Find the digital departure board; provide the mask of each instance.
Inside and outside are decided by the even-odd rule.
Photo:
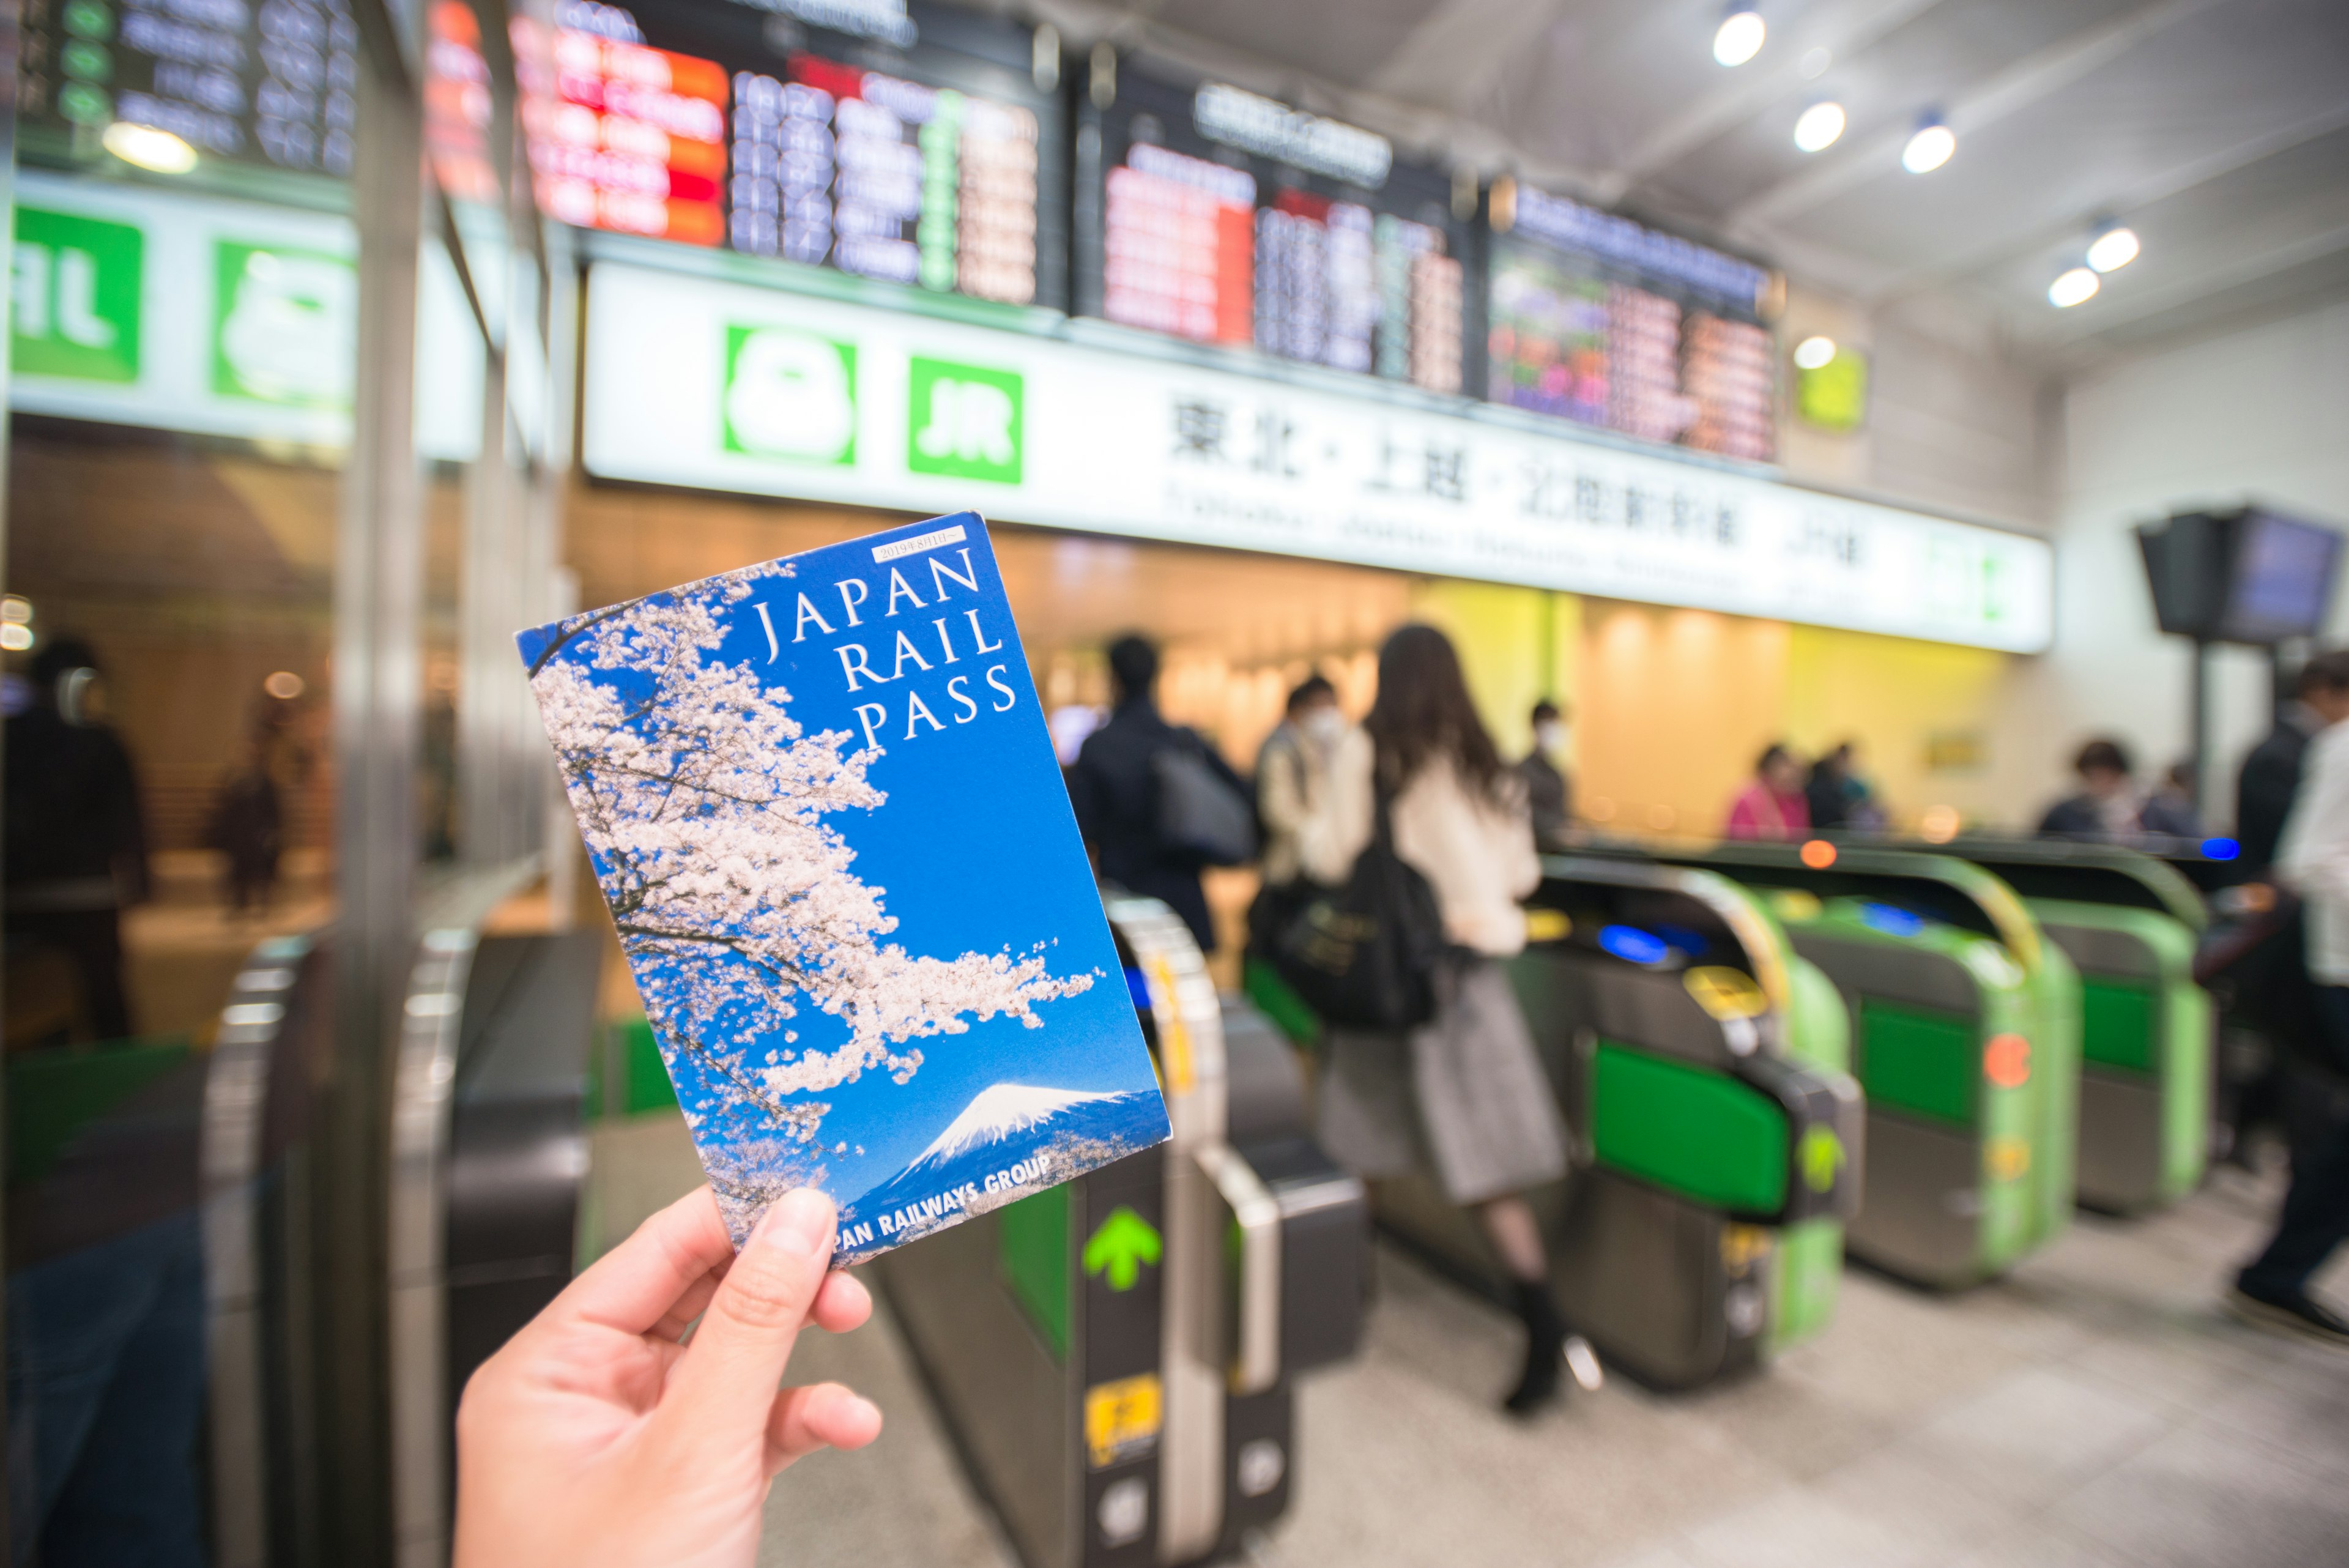
[[[636,11],[580,0],[561,0],[551,34],[520,19],[514,25],[524,122],[542,209],[571,223],[835,267],[854,275],[1010,304],[1063,303],[1063,116],[1059,100],[1035,85],[1029,30],[979,16],[868,0],[671,0]]]
[[[1179,87],[1128,67],[1121,71],[1112,103],[1081,109],[1079,186],[1098,203],[1095,223],[1080,225],[1081,309],[1111,320],[1210,343],[1249,345],[1278,356],[1456,393],[1466,386],[1466,254],[1474,234],[1451,211],[1452,182],[1443,171],[1395,160],[1385,138],[1217,82]]]
[[[97,158],[101,133],[117,121],[170,131],[203,157],[346,177],[353,164],[358,36],[347,0],[24,0],[18,115],[36,152]]]
[[[1762,462],[1775,458],[1775,362],[1770,334],[1757,317],[1770,275],[1758,266],[1568,200],[1503,182],[1491,192],[1486,391],[1491,400],[1634,435]]]

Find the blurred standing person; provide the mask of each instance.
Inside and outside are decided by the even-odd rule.
[[[1085,739],[1067,779],[1079,826],[1102,877],[1133,893],[1161,898],[1182,918],[1206,953],[1216,950],[1212,920],[1199,877],[1206,861],[1195,852],[1168,843],[1161,830],[1163,757],[1171,751],[1185,753],[1230,792],[1244,812],[1248,791],[1218,753],[1194,731],[1167,723],[1155,707],[1154,688],[1161,662],[1156,646],[1136,634],[1115,640],[1107,651],[1115,700],[1110,717]]]
[[[211,846],[222,852],[228,859],[230,909],[237,914],[266,910],[274,888],[283,845],[283,801],[272,769],[273,736],[266,728],[260,728],[251,741],[249,764],[224,783],[215,801],[206,836]]]
[[[103,687],[96,653],[78,639],[57,638],[31,663],[32,705],[5,722],[5,928],[9,937],[60,950],[78,971],[83,1024],[96,1040],[127,1039],[133,1032],[122,971],[121,913],[150,896],[146,836],[135,768],[128,751],[103,716]]]
[[[1758,757],[1753,775],[1732,799],[1723,836],[1731,839],[1785,841],[1800,836],[1811,829],[1804,766],[1784,744],[1774,742]]]
[[[2305,758],[2313,741],[2328,724],[2323,709],[2349,695],[2349,649],[2316,654],[2303,665],[2295,680],[2293,699],[2282,706],[2269,734],[2246,755],[2239,775],[2237,826],[2240,867],[2248,874],[2263,876],[2274,861],[2285,824],[2301,786]]]
[[[1846,739],[1814,763],[1805,787],[1809,827],[1815,831],[1872,831],[1884,826],[1884,814],[1857,766],[1857,742]]]
[[[2037,829],[2040,836],[2093,838],[2127,843],[2150,833],[2185,837],[2199,836],[2198,825],[2172,804],[2141,793],[2134,783],[2134,759],[2125,744],[2115,737],[2096,737],[2085,743],[2074,758],[2074,770],[2081,783],[2080,792],[2050,806]]]
[[[1255,777],[1258,815],[1265,830],[1261,861],[1263,879],[1268,888],[1293,883],[1301,874],[1296,838],[1300,827],[1308,820],[1326,786],[1329,757],[1349,729],[1331,682],[1318,673],[1309,676],[1288,693],[1283,720],[1271,732],[1258,752]]]
[[[2147,796],[2140,814],[2140,830],[2145,833],[2197,840],[2202,836],[2202,826],[2195,801],[2196,784],[2190,762],[2176,763],[2164,773],[2161,784]]]
[[[2298,1043],[2300,1059],[2287,1067],[2290,1121],[2295,1124],[2291,1180],[2275,1234],[2261,1254],[2240,1271],[2227,1302],[2231,1312],[2252,1324],[2349,1349],[2349,1317],[2309,1294],[2309,1283],[2349,1234],[2349,680],[2336,691],[2316,691],[2312,706],[2328,721],[2306,750],[2303,784],[2281,838],[2275,866],[2281,880],[2299,893],[2305,916],[2307,968],[2316,988],[2315,1028]]]
[[[1536,703],[1531,711],[1532,749],[1515,767],[1526,790],[1531,824],[1537,846],[1546,849],[1563,847],[1568,843],[1572,816],[1572,784],[1556,760],[1563,754],[1567,741],[1566,719],[1557,705],[1546,699]]]
[[[1525,947],[1524,898],[1540,878],[1521,778],[1506,766],[1474,709],[1451,641],[1432,626],[1404,625],[1380,649],[1377,699],[1363,725],[1371,744],[1340,752],[1323,821],[1299,837],[1305,870],[1322,884],[1340,884],[1373,836],[1380,803],[1386,803],[1395,854],[1430,883],[1453,953],[1437,972],[1435,1017],[1406,1033],[1330,1026],[1317,1116],[1319,1137],[1335,1158],[1367,1178],[1426,1169],[1452,1202],[1474,1210],[1514,1283],[1515,1305],[1526,1331],[1523,1371],[1505,1407],[1526,1414],[1556,1398],[1570,1337],[1550,1291],[1548,1262],[1538,1224],[1524,1193],[1565,1175],[1564,1138],[1555,1097],[1501,962]]]

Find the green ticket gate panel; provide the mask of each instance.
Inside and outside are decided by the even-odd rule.
[[[1804,981],[1782,934],[1757,901],[1722,877],[1616,860],[1550,858],[1528,911],[1529,948],[1510,968],[1569,1135],[1573,1169],[1564,1184],[1533,1196],[1551,1248],[1554,1284],[1568,1318],[1609,1362],[1654,1387],[1690,1387],[1754,1366],[1826,1324],[1840,1275],[1840,1227],[1859,1199],[1862,1127],[1857,1087],[1840,1068],[1840,1017],[1817,1008],[1818,977]],[[1495,1284],[1498,1277],[1477,1227],[1421,1178],[1376,1184],[1381,1223],[1454,1271]],[[1797,1043],[1797,1020],[1808,1018],[1814,1037]]]
[[[2082,1063],[2077,1199],[2089,1207],[2118,1213],[2138,1212],[2173,1201],[2198,1185],[2206,1168],[2214,1061],[2214,1012],[2210,997],[2193,979],[2195,947],[2210,917],[2201,896],[2176,868],[2160,859],[2119,846],[2057,841],[2003,841],[1967,837],[1948,847],[2000,876],[2023,895],[2051,941],[2066,953],[2082,978]]]
[[[1286,1511],[1295,1473],[1292,1380],[1298,1374],[1351,1355],[1360,1333],[1367,1277],[1368,1206],[1361,1182],[1337,1169],[1307,1136],[1304,1090],[1285,1037],[1247,1002],[1219,998],[1186,927],[1160,902],[1106,892],[1104,902],[1170,1110],[1169,1143],[921,1240],[875,1262],[909,1344],[973,1477],[1029,1568],[1152,1568],[1227,1557]]]
[[[1766,894],[1796,948],[1831,979],[1847,1002],[1856,1071],[1868,1097],[1869,1176],[1866,1200],[1847,1241],[1852,1253],[1919,1282],[1954,1288],[1993,1276],[2068,1224],[2074,1187],[2079,1085],[2080,978],[2010,886],[1980,867],[1945,857],[1859,846],[1725,844],[1703,851],[1649,850],[1659,858],[1720,870]]]

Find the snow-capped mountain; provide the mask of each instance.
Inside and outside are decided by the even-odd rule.
[[[1078,1106],[1136,1099],[1136,1095],[1094,1093],[1002,1082],[984,1089],[910,1164],[907,1171],[945,1166],[987,1146],[1003,1143],[1020,1134],[1058,1130],[1046,1126]]]

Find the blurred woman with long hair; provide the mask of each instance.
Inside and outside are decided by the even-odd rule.
[[[1413,624],[1398,628],[1381,648],[1376,701],[1361,729],[1368,742],[1341,750],[1334,761],[1327,811],[1299,842],[1309,874],[1328,886],[1343,882],[1373,834],[1378,802],[1387,802],[1395,854],[1430,882],[1452,952],[1436,973],[1437,1012],[1428,1023],[1397,1034],[1331,1026],[1317,1116],[1319,1137],[1332,1156],[1365,1178],[1426,1172],[1454,1203],[1474,1210],[1513,1281],[1515,1303],[1526,1330],[1525,1367],[1505,1407],[1522,1415],[1556,1398],[1568,1333],[1549,1288],[1547,1251],[1525,1191],[1565,1175],[1564,1140],[1554,1094],[1500,961],[1523,950],[1526,926],[1520,902],[1540,877],[1522,780],[1506,765],[1475,710],[1452,642],[1436,628]]]

